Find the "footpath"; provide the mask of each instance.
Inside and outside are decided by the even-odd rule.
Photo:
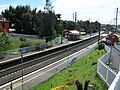
[[[118,50],[114,47],[112,47],[111,59],[110,64],[110,68],[111,68],[116,72],[118,73],[120,69],[120,51]],[[110,46],[110,48],[111,48],[111,47]]]

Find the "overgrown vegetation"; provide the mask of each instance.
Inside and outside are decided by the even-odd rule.
[[[0,36],[0,52],[8,50],[12,48],[12,43],[10,39],[10,38],[6,32],[3,32]]]
[[[12,38],[11,36],[11,40],[12,46],[14,46],[12,49],[20,48],[25,47],[36,45],[39,45],[44,43],[46,41],[43,39],[32,39],[18,38]]]
[[[104,43],[100,42],[98,45],[98,49],[100,50],[104,49],[105,46]]]
[[[49,79],[49,80],[42,83],[33,88],[33,90],[51,90],[49,89],[54,90],[77,90],[77,88],[75,84],[75,81],[78,80],[83,84],[85,81],[90,80],[89,85],[93,85],[94,86],[94,90],[107,90],[107,87],[106,86],[100,79],[97,75],[97,66],[98,58],[99,58],[104,54],[106,53],[104,49],[100,50],[97,49],[93,51],[88,54],[75,63],[63,70]],[[88,90],[93,90],[89,88]],[[63,89],[64,87],[66,89]],[[60,89],[61,87],[62,89]],[[55,89],[56,88],[58,89]]]

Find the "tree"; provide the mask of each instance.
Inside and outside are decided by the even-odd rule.
[[[76,29],[77,26],[75,22],[71,21],[67,21],[68,26],[67,29],[72,30]]]
[[[31,10],[30,6],[26,5],[27,6],[16,6],[16,8],[14,8],[11,6],[9,6],[9,9],[4,9],[6,10],[2,11],[3,18],[4,16],[8,21],[9,19],[11,23],[14,24],[14,27],[12,27],[16,29],[16,33],[32,34],[36,33],[33,28],[34,24],[33,26],[32,18],[35,14],[36,12],[36,8],[32,10]]]
[[[3,32],[0,36],[0,52],[8,50],[12,48],[12,46],[10,38],[9,38],[7,33],[5,32]]]
[[[63,27],[63,21],[61,19],[61,14],[56,14],[56,20],[55,24],[56,22],[55,27],[57,36],[60,35],[62,35]]]
[[[45,38],[46,40],[46,44],[49,40],[50,41],[55,38],[56,34],[55,26],[56,24],[56,18],[55,13],[54,13],[51,11],[48,12],[50,13],[44,12],[42,12],[41,10],[37,13],[36,14],[34,17],[35,24],[35,28],[40,38]]]
[[[45,13],[44,22],[44,32],[42,32],[44,35],[46,39],[46,43],[51,40],[55,38],[56,34],[55,25],[55,19],[56,21],[55,14],[51,11],[48,12],[50,13]]]
[[[105,31],[108,33],[110,30],[112,32],[114,28],[112,25],[108,24],[106,25],[105,26]]]
[[[79,21],[78,20],[77,24],[80,29],[84,29],[86,33],[91,33],[91,32],[95,33],[95,32],[99,31],[100,27],[100,23],[96,21],[97,22],[91,22],[91,24],[89,20],[85,21],[81,21],[83,20]]]

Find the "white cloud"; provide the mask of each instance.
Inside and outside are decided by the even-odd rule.
[[[105,23],[109,23],[114,18],[115,14],[114,12],[116,7],[114,6],[116,5],[115,2],[116,4],[115,0],[55,0],[57,1],[53,2],[54,9],[56,13],[61,13],[62,15],[62,19],[73,20],[73,16],[72,16],[74,12],[75,12],[79,13],[77,14],[78,16],[78,20],[88,20],[90,17],[92,21],[95,21],[99,19],[100,22]]]
[[[0,5],[0,13],[9,7],[9,5]]]

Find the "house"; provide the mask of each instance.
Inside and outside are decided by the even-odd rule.
[[[67,30],[67,29],[63,31],[63,36],[69,40],[78,40],[79,38],[80,32],[76,30]]]
[[[9,32],[10,25],[10,21],[7,21],[1,14],[0,17],[0,32]]]

